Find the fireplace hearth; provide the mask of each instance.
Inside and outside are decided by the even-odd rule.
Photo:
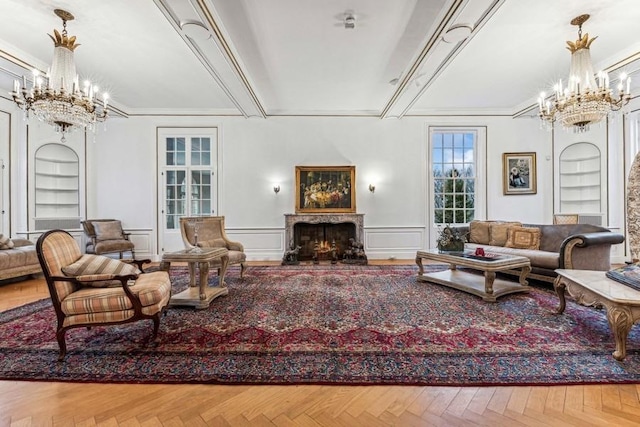
[[[299,222],[294,225],[294,237],[295,245],[301,247],[298,257],[300,261],[313,259],[314,261],[329,260],[335,262],[343,257],[345,251],[349,244],[349,239],[355,239],[355,225],[352,223],[346,223],[334,224],[328,223],[314,224]]]
[[[285,239],[291,249],[300,246],[297,259],[301,261],[310,260],[315,262],[328,261],[334,263],[343,259],[352,247],[354,242],[362,243],[363,233],[363,214],[285,214]]]

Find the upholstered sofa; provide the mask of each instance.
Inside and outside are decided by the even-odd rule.
[[[464,249],[471,251],[481,248],[487,253],[508,254],[524,256],[530,259],[532,269],[529,278],[552,283],[556,276],[555,269],[607,270],[611,269],[610,258],[611,246],[624,242],[624,236],[602,227],[588,224],[560,224],[554,225],[522,224],[518,222],[494,221],[472,221],[468,226],[456,227],[460,233],[464,233],[468,239]],[[519,275],[520,271],[506,271],[506,274]]]
[[[37,255],[35,246],[30,240],[17,238],[10,240],[14,243],[12,248],[0,250],[0,280],[41,273],[42,271]]]

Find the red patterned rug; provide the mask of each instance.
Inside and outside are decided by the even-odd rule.
[[[63,363],[57,362],[58,350],[54,332],[55,316],[49,301],[45,300],[0,313],[0,379],[27,380],[150,383],[371,384],[486,385],[615,383],[640,382],[640,332],[634,327],[628,341],[628,356],[624,362],[616,362],[611,355],[614,345],[604,311],[580,306],[570,301],[564,314],[553,314],[559,301],[549,286],[534,287],[529,294],[516,294],[500,298],[497,303],[488,303],[475,296],[433,284],[416,282],[416,266],[389,266],[303,265],[280,267],[250,267],[243,281],[234,268],[227,277],[230,295],[216,299],[208,309],[170,308],[162,319],[158,346],[148,345],[152,321],[117,326],[70,330],[67,334],[68,353]],[[187,287],[186,268],[171,270],[176,292]],[[441,269],[445,266],[427,266],[431,269]]]

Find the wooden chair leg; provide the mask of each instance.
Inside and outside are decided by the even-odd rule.
[[[240,278],[242,279],[244,278],[244,274],[246,269],[246,266],[244,262],[240,264],[241,266]]]
[[[65,335],[66,331],[65,329],[61,329],[56,332],[56,336],[59,346],[59,352],[58,361],[63,361],[65,357],[66,353],[66,346]]]
[[[154,326],[153,327],[152,341],[155,342],[157,339],[159,329],[160,321],[160,316],[161,312],[157,312],[152,318]]]

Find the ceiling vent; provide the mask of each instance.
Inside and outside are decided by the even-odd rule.
[[[354,17],[356,16],[351,13],[347,12],[344,16],[344,28],[347,29],[355,29],[356,18]]]
[[[442,37],[443,41],[447,43],[457,43],[463,41],[471,35],[472,31],[472,27],[467,24],[457,24],[450,27],[445,33]]]

